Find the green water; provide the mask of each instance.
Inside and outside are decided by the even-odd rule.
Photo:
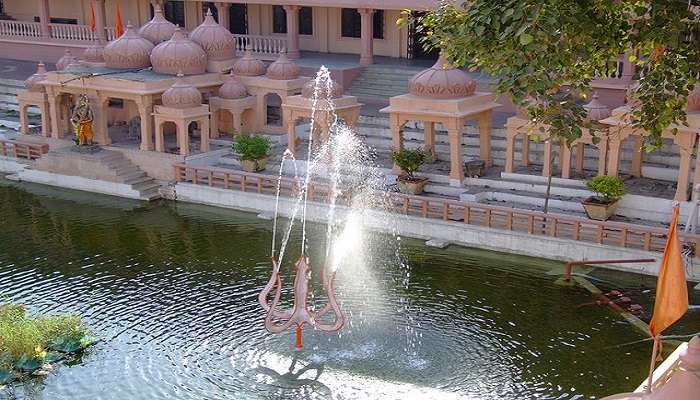
[[[0,398],[35,399],[441,399],[586,399],[634,389],[645,376],[650,342],[634,343],[645,336],[606,308],[587,305],[593,298],[583,289],[559,287],[553,283],[562,264],[453,246],[442,250],[425,247],[420,241],[367,233],[363,250],[350,256],[338,273],[338,297],[350,321],[340,335],[304,331],[304,350],[293,350],[293,334],[270,335],[265,331],[256,295],[268,278],[271,224],[247,213],[168,202],[147,205],[114,198],[2,181],[0,188],[0,297],[29,305],[30,311],[44,313],[73,312],[81,314],[92,331],[104,339],[75,362],[58,365],[48,376],[32,378],[0,390]],[[649,310],[654,280],[647,277],[602,271],[593,275],[603,289],[622,288]],[[674,330],[675,334],[700,331],[700,318],[691,312]],[[324,228],[310,227],[311,261],[319,258]],[[298,255],[299,235],[293,235],[289,252]],[[285,279],[291,281],[288,264]]]

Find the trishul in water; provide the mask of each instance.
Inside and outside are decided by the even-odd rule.
[[[325,332],[336,332],[344,326],[345,318],[335,298],[333,283],[335,278],[335,272],[323,273],[323,289],[328,299],[328,303],[324,307],[317,311],[310,309],[308,303],[309,291],[310,269],[307,257],[303,253],[294,264],[296,271],[294,282],[293,301],[292,308],[284,310],[277,309],[281,294],[282,286],[279,270],[279,264],[275,257],[272,258],[273,270],[270,280],[259,295],[259,302],[266,311],[265,324],[266,329],[272,333],[280,333],[288,329],[294,324],[296,329],[296,346],[298,350],[302,347],[302,333],[303,325],[307,324],[318,330]],[[330,321],[320,321],[325,316],[331,312],[334,314],[334,319]],[[274,288],[275,293],[272,303],[268,303],[268,297]]]

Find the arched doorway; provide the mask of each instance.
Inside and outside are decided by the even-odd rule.
[[[283,126],[282,122],[281,108],[282,100],[280,96],[274,93],[268,93],[265,97],[266,120],[266,125],[273,126]]]

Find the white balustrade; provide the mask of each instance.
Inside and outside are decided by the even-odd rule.
[[[60,24],[49,24],[52,38],[57,39],[71,41],[91,41],[94,37],[90,27],[86,25]]]
[[[0,20],[0,36],[29,37],[41,37],[41,26],[39,22],[20,21],[4,20]]]
[[[115,39],[115,28],[113,27],[107,27],[105,28],[107,36],[107,41],[111,41]]]
[[[262,57],[275,57],[287,47],[286,38],[254,35],[235,35],[236,39],[236,49],[239,53],[243,53],[249,45],[253,53]]]

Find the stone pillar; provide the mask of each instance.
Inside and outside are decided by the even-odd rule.
[[[365,66],[373,64],[373,19],[374,9],[368,8],[361,8],[357,10],[361,16],[361,46],[360,65]]]
[[[210,138],[214,139],[219,138],[220,134],[219,129],[219,120],[221,116],[219,111],[220,109],[211,105],[210,102],[211,119],[210,124]],[[233,119],[233,114],[231,114],[231,115]]]
[[[111,145],[111,140],[108,129],[108,108],[109,98],[98,96],[96,97],[89,97],[89,102],[93,109],[93,114],[94,118],[93,122],[94,134],[94,141],[101,145]]]
[[[463,122],[461,119],[452,121],[444,126],[447,128],[450,146],[450,163],[451,167],[450,172],[450,186],[461,186],[464,180],[464,175],[462,155],[462,144],[461,142],[462,134],[464,127]]]
[[[41,118],[42,127],[41,128],[43,137],[50,137],[50,127],[49,108],[49,104],[45,97],[43,101],[40,106]]]
[[[50,13],[49,0],[39,0],[38,4],[39,8],[39,18],[40,22],[41,34],[42,38],[47,39],[51,39],[51,30],[49,25],[50,23]]]
[[[485,162],[485,167],[487,168],[492,166],[491,149],[491,119],[492,121],[491,110],[483,112],[478,119],[478,128],[480,144],[480,159]]]
[[[423,121],[424,127],[424,147],[426,152],[433,160],[437,160],[437,155],[435,145],[435,139],[434,122],[428,121]]]
[[[565,140],[560,140],[560,161],[561,177],[565,179],[570,179],[571,160],[572,156],[571,150],[568,146]],[[580,146],[584,146],[581,143]]]
[[[47,92],[49,108],[51,128],[51,137],[55,139],[59,139],[61,137],[59,129],[60,111],[60,103],[58,95],[54,90],[49,89]]]
[[[28,105],[26,104],[22,101],[21,100],[19,105],[20,133],[23,134],[27,134],[29,133],[28,124],[27,111]]]
[[[95,14],[95,35],[99,43],[103,44],[107,42],[106,25],[106,21],[105,0],[91,0],[93,3],[93,7]]]
[[[292,112],[285,109],[283,113],[285,116],[285,121],[287,128],[287,132],[288,150],[293,154],[295,154],[297,142],[296,129],[296,119]],[[310,134],[314,134],[313,133],[313,127],[310,127]],[[309,139],[313,144],[313,139],[310,135]]]
[[[137,102],[137,105],[140,118],[141,142],[140,149],[144,151],[153,151],[153,127],[152,118],[153,108],[152,99],[149,97],[144,97],[141,102]]]
[[[299,6],[293,5],[285,5],[283,7],[286,13],[287,31],[286,35],[287,39],[287,54],[290,59],[297,59],[300,57],[299,40]]]
[[[225,28],[230,31],[230,18],[229,11],[231,4],[222,2],[216,2],[215,5],[217,9],[218,17],[218,23]]]
[[[188,121],[176,121],[177,130],[178,146],[180,151],[180,155],[189,155],[189,144]]]
[[[505,172],[510,173],[514,172],[515,150],[515,141],[518,134],[517,128],[510,121],[506,124],[507,130],[507,141],[505,169]],[[525,140],[527,139],[525,136]]]
[[[642,147],[643,145],[643,141],[642,137],[638,135],[633,135],[633,152],[631,166],[631,175],[638,178],[641,177],[642,169],[643,151]]]
[[[200,152],[206,152],[210,151],[210,121],[209,116],[205,116],[198,122],[200,130],[201,143]]]
[[[159,117],[154,117],[155,119],[156,130],[155,143],[155,150],[158,152],[165,152],[164,139],[164,135],[163,131],[164,127],[164,123]]]
[[[679,201],[688,201],[688,187],[691,170],[691,161],[695,144],[696,134],[688,132],[678,132],[674,139],[674,143],[679,146],[680,155],[679,174],[677,184],[677,188],[674,200]]]

